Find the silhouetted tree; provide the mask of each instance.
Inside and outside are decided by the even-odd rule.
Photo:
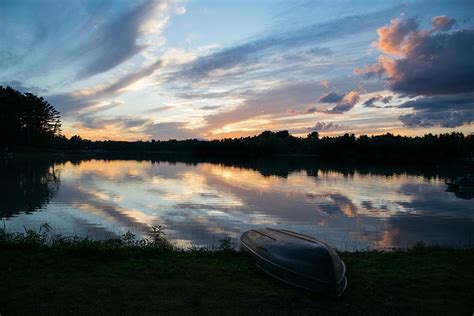
[[[9,87],[4,87],[0,86],[0,145],[14,144],[25,145],[43,145],[49,140],[59,135],[61,125],[59,112],[43,98],[30,93],[22,93]]]
[[[69,141],[69,148],[73,150],[81,150],[83,146],[83,142],[82,138],[78,135],[75,135],[71,137]]]
[[[314,131],[307,135],[307,138],[313,140],[319,140],[319,133],[316,131]]]

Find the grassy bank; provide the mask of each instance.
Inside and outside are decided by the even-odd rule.
[[[129,244],[126,239],[119,242],[99,243],[88,241],[63,241],[49,247],[37,242],[42,235],[36,235],[29,239],[0,240],[0,315],[27,314],[189,314],[193,313],[206,314],[335,314],[436,314],[471,315],[474,310],[474,272],[474,250],[464,250],[418,247],[408,251],[345,253],[340,254],[348,268],[349,287],[342,298],[334,299],[288,286],[269,277],[254,266],[251,256],[243,253],[226,250],[213,252],[198,250],[184,252],[167,248],[166,244],[153,244],[153,240],[145,245]]]

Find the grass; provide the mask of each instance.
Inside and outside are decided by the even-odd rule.
[[[7,235],[0,232],[0,315],[27,314],[190,314],[278,314],[299,315],[322,314],[348,314],[352,315],[385,314],[473,315],[474,309],[474,249],[450,249],[419,246],[407,251],[339,253],[348,268],[349,287],[342,298],[334,299],[289,286],[271,278],[254,266],[252,258],[248,254],[232,251],[225,247],[218,251],[197,250],[179,251],[162,244],[134,242],[130,235],[124,235],[122,240],[100,242],[71,238],[55,243],[40,239],[47,235],[43,232],[27,239],[28,234]]]

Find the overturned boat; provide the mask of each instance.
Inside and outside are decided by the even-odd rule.
[[[321,293],[326,293],[336,296],[340,296],[347,287],[346,268],[344,263],[333,249],[325,243],[310,236],[282,229],[277,229],[265,228],[267,229],[250,230],[243,233],[240,240],[242,248],[252,253],[256,260],[257,266],[270,275],[275,278],[295,286]]]

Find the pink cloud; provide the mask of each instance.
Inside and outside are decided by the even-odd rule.
[[[435,16],[434,18],[433,16],[432,22],[433,30],[436,31],[449,31],[456,22],[456,20],[448,18],[449,17],[443,16]]]

